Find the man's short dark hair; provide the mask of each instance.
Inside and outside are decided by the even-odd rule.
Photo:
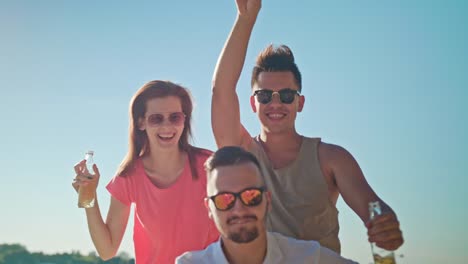
[[[219,149],[210,156],[205,163],[205,169],[208,173],[212,172],[215,168],[223,166],[236,165],[248,163],[250,162],[256,165],[260,172],[261,170],[260,165],[256,157],[252,153],[247,151],[240,147],[236,146],[227,146]]]
[[[299,93],[302,89],[302,79],[301,74],[295,62],[294,56],[290,48],[285,45],[281,45],[275,48],[273,45],[269,45],[258,55],[256,60],[256,64],[253,69],[252,74],[251,83],[252,89],[257,82],[258,82],[258,78],[261,72],[290,72],[293,74]],[[292,88],[290,87],[284,87],[287,88]]]

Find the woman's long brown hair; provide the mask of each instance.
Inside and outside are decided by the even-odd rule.
[[[128,176],[134,167],[134,163],[136,159],[143,156],[149,152],[148,139],[145,131],[140,131],[138,121],[143,118],[146,112],[146,104],[150,99],[157,98],[162,98],[170,96],[174,96],[179,98],[182,106],[182,110],[185,115],[184,129],[179,140],[179,148],[187,153],[193,179],[198,179],[198,173],[196,167],[195,155],[200,149],[194,147],[189,144],[189,139],[191,139],[191,119],[193,107],[191,96],[187,89],[174,83],[167,81],[154,80],[147,83],[140,88],[135,94],[130,101],[129,114],[130,119],[129,126],[129,148],[125,157],[121,163],[117,172],[117,176]]]

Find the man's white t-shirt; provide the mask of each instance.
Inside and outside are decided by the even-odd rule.
[[[302,263],[319,264],[352,264],[356,262],[343,258],[335,252],[325,247],[323,247],[316,241],[299,240],[289,237],[284,236],[278,233],[272,232],[267,232],[267,253],[264,262],[266,264]],[[204,250],[187,252],[175,259],[177,264],[184,264],[188,263],[197,264],[229,264],[225,256],[221,246],[221,239],[211,244]]]

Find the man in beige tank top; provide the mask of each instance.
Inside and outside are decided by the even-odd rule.
[[[261,125],[261,134],[252,138],[241,123],[238,98],[236,92],[236,85],[241,73],[251,33],[261,6],[261,0],[236,0],[238,12],[233,28],[221,53],[213,76],[212,103],[212,127],[218,147],[234,145],[241,146],[255,154],[261,165],[267,188],[272,192],[272,206],[267,221],[267,229],[300,239],[315,240],[340,253],[338,215],[336,203],[340,194],[366,225],[370,241],[388,250],[395,250],[403,244],[403,238],[396,215],[391,208],[380,199],[368,184],[359,166],[351,154],[340,146],[324,143],[318,138],[310,138],[299,135],[295,129],[295,121],[297,113],[303,110],[305,99],[301,94],[301,75],[295,63],[291,50],[286,46],[275,47],[269,46],[259,54],[252,75],[252,95],[250,99],[251,107],[258,117]],[[369,223],[368,202],[379,200],[383,205],[385,214]]]

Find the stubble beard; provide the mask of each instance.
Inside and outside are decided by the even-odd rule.
[[[245,227],[241,227],[238,231],[230,232],[227,234],[227,238],[232,241],[236,243],[248,243],[254,241],[255,239],[259,237],[259,228],[256,226],[249,228]],[[266,207],[266,209],[263,215],[263,223],[266,224],[267,212],[268,214],[269,208],[269,202]],[[248,216],[244,216],[244,218],[250,218],[255,220],[258,221],[258,220],[257,216],[253,215],[246,215]],[[228,222],[226,223],[230,224],[228,223],[240,217],[235,216],[237,217],[232,217],[226,221]]]
[[[228,233],[228,239],[229,239],[236,243],[248,243],[253,241],[259,236],[259,232],[257,227],[256,226],[249,229],[242,227],[239,231],[235,232],[232,232]]]

